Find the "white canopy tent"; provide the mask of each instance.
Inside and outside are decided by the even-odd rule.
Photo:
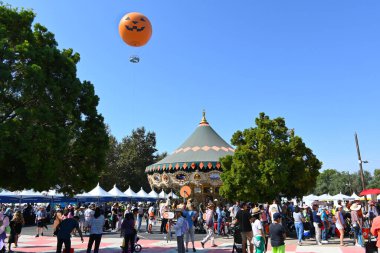
[[[354,191],[353,194],[352,193],[351,198],[354,198],[354,200],[360,200],[360,198]]]
[[[148,194],[152,199],[158,200],[157,199],[159,198],[159,194],[157,193],[153,190]]]
[[[110,194],[100,187],[99,182],[96,187],[92,190],[90,192],[76,195],[77,198],[82,200],[89,201],[94,200],[101,201],[112,200],[114,197]]]
[[[144,191],[142,187],[141,187],[140,191],[136,193],[136,198],[139,200],[145,200],[152,199],[152,198],[149,194]]]
[[[162,191],[159,193],[159,198],[162,199],[167,199],[168,198],[168,194],[165,193],[164,190],[160,190]]]
[[[168,195],[169,198],[171,195],[173,199],[179,199],[179,197],[175,194],[174,194],[172,190]]]
[[[113,198],[120,199],[127,199],[129,198],[126,194],[119,190],[116,186],[116,183],[111,190],[107,192],[110,194],[113,196],[115,197]]]
[[[354,200],[354,198],[350,196],[346,195],[345,195],[340,192],[340,193],[333,196],[332,197],[332,198],[334,201],[337,200],[335,201],[340,200]]]
[[[21,191],[12,192],[20,199],[19,201],[23,203],[24,202],[38,202],[49,201],[53,198],[50,196],[49,197],[47,193],[43,193],[36,191],[35,191],[32,189],[28,190],[24,189],[24,190],[20,192]]]
[[[133,199],[137,197],[137,194],[132,190],[130,186],[129,187],[124,193],[127,197]]]
[[[333,198],[328,192],[327,194],[323,194],[319,196],[317,196],[316,200],[323,201],[332,201],[333,199]]]

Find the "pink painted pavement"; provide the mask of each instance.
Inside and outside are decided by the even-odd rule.
[[[319,246],[313,245],[313,242],[308,242],[308,245],[301,246],[295,245],[293,240],[286,241],[286,253],[363,253],[365,252],[364,248],[354,247],[356,246],[341,247],[335,244]],[[56,252],[56,237],[46,236],[35,238],[34,236],[22,235],[20,239],[18,248],[13,248],[14,252]],[[142,252],[151,253],[158,253],[162,252],[169,253],[176,253],[176,241],[167,242],[163,240],[152,240],[142,239],[138,242],[143,246]],[[197,241],[195,245],[197,252],[227,253],[232,251],[233,239],[219,238],[215,240],[218,247],[214,248],[210,247],[210,243],[206,243],[205,247],[203,250],[199,241]],[[122,239],[120,238],[102,238],[100,249],[100,252],[106,253],[121,252],[120,246]],[[72,248],[77,252],[82,253],[86,251],[88,241],[88,237],[85,237],[85,242],[82,244],[77,236],[72,239]],[[268,253],[272,251],[269,245]]]

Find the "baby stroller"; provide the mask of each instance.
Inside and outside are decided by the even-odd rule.
[[[139,239],[140,239],[137,235],[136,233],[135,237],[134,248],[134,252],[141,252],[142,248],[141,244],[138,243]],[[125,250],[125,241],[123,241],[123,245],[119,247],[123,248],[122,249],[122,252],[129,253],[130,251],[129,252],[129,248],[128,246],[128,251]]]
[[[311,226],[309,222],[305,222],[304,224],[303,222],[304,229],[303,236],[303,240],[308,239],[312,238],[311,237]]]
[[[240,226],[233,226],[235,227],[231,227],[231,229],[233,236],[233,240],[234,238],[232,253],[236,252],[239,253],[243,252],[243,248],[242,241],[241,231],[239,227]]]

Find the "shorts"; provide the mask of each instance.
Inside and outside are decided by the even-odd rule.
[[[37,227],[41,227],[39,228],[44,227],[45,223],[44,225],[44,221],[40,220],[41,221],[37,221]]]
[[[280,245],[282,246],[272,247],[272,253],[285,253],[285,245]]]
[[[241,232],[242,240],[243,243],[246,243],[248,239],[248,245],[251,245],[251,243],[253,236],[253,232],[251,231],[247,232]]]
[[[337,229],[340,230],[344,230],[344,227],[339,223],[337,223],[335,224]]]

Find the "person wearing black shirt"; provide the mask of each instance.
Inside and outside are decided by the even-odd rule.
[[[236,214],[236,219],[237,223],[239,226],[241,231],[242,241],[242,252],[245,253],[247,252],[247,239],[250,250],[250,252],[253,252],[253,244],[251,243],[253,236],[252,228],[251,223],[251,216],[248,210],[247,209],[247,204],[243,202],[243,203],[240,204],[241,211],[240,209]]]
[[[317,245],[322,245],[321,238],[321,227],[320,227],[322,223],[321,219],[321,215],[318,211],[318,205],[313,205],[313,210],[312,214],[313,220],[313,225],[315,229],[315,234]]]
[[[269,228],[270,240],[271,238],[272,251],[275,253],[285,253],[285,243],[286,233],[284,228],[281,223],[281,214],[279,213],[274,213],[273,216],[273,222],[270,226]]]
[[[65,244],[65,248],[66,252],[70,252],[71,244],[71,232],[75,229],[77,230],[81,238],[81,242],[83,243],[84,242],[82,232],[79,227],[79,221],[78,223],[79,218],[66,218],[58,225],[57,230],[58,228],[57,235],[57,253],[61,253],[62,251],[62,244]]]

